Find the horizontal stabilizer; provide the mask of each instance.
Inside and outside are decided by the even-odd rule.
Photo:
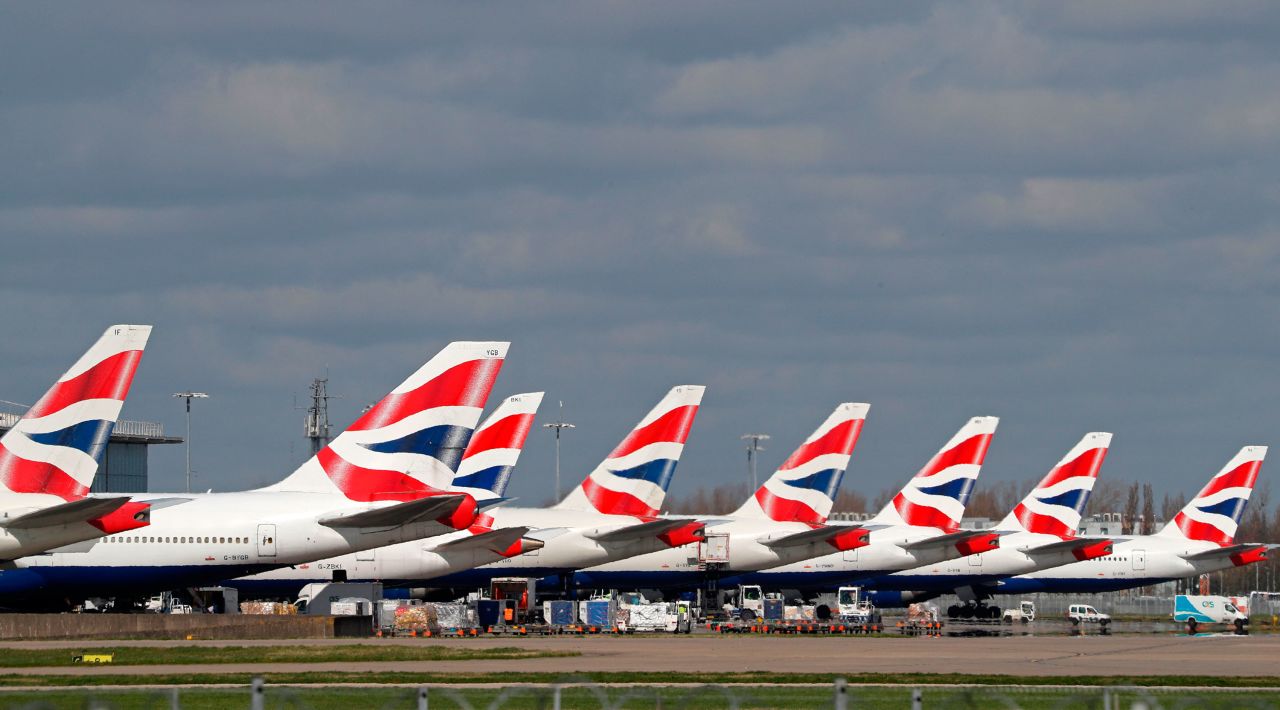
[[[992,532],[979,530],[975,531],[969,530],[964,530],[898,544],[899,547],[905,550],[920,550],[935,547],[943,547],[957,545],[985,536],[990,536]]]
[[[129,502],[130,498],[126,497],[96,498],[86,498],[37,510],[12,519],[0,519],[0,527],[11,529],[30,529],[84,522],[109,514]]]
[[[759,540],[760,544],[770,548],[784,548],[822,542],[831,542],[842,536],[852,536],[860,538],[864,543],[870,532],[857,526],[823,526],[800,532]]]
[[[505,551],[531,531],[531,527],[523,526],[518,526],[497,529],[486,532],[458,538],[436,546],[434,549],[439,552],[468,550],[469,549],[486,549],[498,552]]]
[[[620,527],[599,528],[585,536],[599,542],[618,542],[651,537],[676,530],[686,526],[696,521],[689,519],[661,519],[653,521]]]
[[[1033,546],[1026,549],[1019,550],[1029,556],[1048,555],[1070,550],[1083,549],[1096,545],[1111,542],[1111,538],[1097,537],[1079,537],[1046,544]]]
[[[383,528],[400,526],[426,520],[432,520],[448,516],[458,509],[467,499],[466,494],[445,494],[425,497],[397,504],[392,506],[368,510],[357,513],[321,519],[320,524],[333,528],[342,527],[374,527]]]
[[[1184,559],[1189,560],[1207,560],[1222,557],[1226,557],[1252,551],[1256,549],[1266,549],[1275,546],[1254,543],[1252,544],[1244,543],[1224,547],[1214,548],[1194,553],[1190,553],[1180,556]]]

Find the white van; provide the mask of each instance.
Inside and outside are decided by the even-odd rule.
[[[1078,604],[1074,604],[1069,606],[1067,614],[1067,619],[1074,625],[1078,625],[1082,623],[1096,623],[1102,626],[1108,625],[1111,621],[1111,615],[1100,612],[1090,605]]]

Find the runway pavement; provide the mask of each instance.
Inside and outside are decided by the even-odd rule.
[[[539,650],[572,650],[584,654],[578,657],[511,660],[245,664],[73,667],[0,669],[0,673],[60,675],[166,674],[200,672],[430,672],[449,673],[538,672],[565,674],[581,672],[745,672],[754,671],[846,674],[869,673],[938,673],[1005,674],[1024,676],[1141,675],[1280,676],[1280,635],[1183,637],[1154,635],[1128,636],[1032,636],[984,638],[893,638],[749,636],[557,637],[452,639],[377,639],[357,641],[361,643],[428,645],[440,644],[472,648],[505,646]],[[0,644],[0,648],[89,648],[139,646],[209,645],[213,646],[350,644],[357,640],[332,640],[217,642],[162,641],[14,642]]]

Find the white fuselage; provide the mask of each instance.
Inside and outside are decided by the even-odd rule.
[[[36,527],[24,529],[0,527],[0,560],[12,560],[103,536],[104,530],[85,521],[77,521],[66,524]],[[37,507],[10,508],[0,512],[0,522],[7,518],[12,519],[41,509]],[[59,499],[55,499],[57,504],[63,502]]]
[[[468,531],[456,531],[449,534],[422,540],[415,540],[270,570],[236,579],[227,584],[247,592],[275,596],[292,596],[307,584],[338,579],[350,582],[378,582],[400,586],[428,586],[430,581],[442,576],[475,568],[504,558],[503,554],[483,547],[451,548],[441,545],[473,535]]]
[[[874,586],[879,589],[914,590],[949,590],[964,586],[987,583],[1006,577],[1052,569],[1080,561],[1071,547],[1057,548],[1051,552],[1033,553],[1037,548],[1062,542],[1060,537],[1023,531],[1003,535],[1000,539],[1000,547],[964,557],[944,560],[898,572],[877,579]]]
[[[1115,539],[1112,553],[1104,557],[1024,574],[1002,580],[995,589],[996,593],[1022,593],[1026,591],[1071,592],[1103,591],[1138,587],[1232,568],[1236,564],[1228,554],[1199,559],[1186,559],[1191,555],[1219,549],[1216,544],[1157,535],[1134,536]]]
[[[387,528],[334,528],[319,523],[319,519],[390,506],[394,503],[357,503],[335,494],[262,490],[198,495],[138,495],[135,500],[152,503],[149,526],[18,560],[0,570],[0,597],[35,592],[57,595],[104,596],[112,592],[162,591],[178,587],[212,583],[260,571],[451,532],[452,528],[434,520]]]

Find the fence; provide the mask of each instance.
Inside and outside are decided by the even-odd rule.
[[[690,708],[829,707],[841,710],[868,708],[984,708],[1094,708],[1102,710],[1162,710],[1168,708],[1280,708],[1280,689],[1220,688],[949,685],[857,685],[838,677],[828,684],[762,685],[658,685],[602,684],[568,679],[564,682],[493,687],[457,685],[445,686],[273,686],[256,677],[249,688],[84,689],[81,707],[106,709],[119,707],[170,708],[250,705],[251,710],[351,706],[422,710],[457,708],[463,710],[526,708],[609,710],[625,708]],[[0,691],[0,707],[42,708],[67,706],[66,690],[58,692],[58,704],[41,700],[48,691]]]

